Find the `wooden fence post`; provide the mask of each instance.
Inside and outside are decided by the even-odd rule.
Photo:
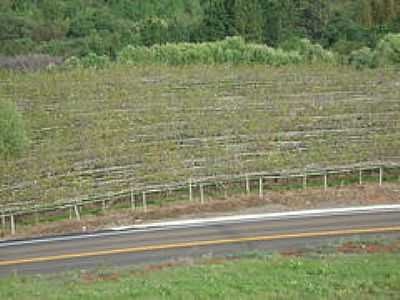
[[[359,185],[362,185],[363,184],[362,175],[362,169],[360,169],[359,172]]]
[[[200,184],[200,196],[201,204],[204,204],[204,189],[203,184]]]
[[[15,221],[14,216],[12,213],[10,216],[10,223],[11,231],[11,235],[15,235],[16,231]]]
[[[248,175],[246,175],[246,192],[249,196],[250,192],[250,184]]]
[[[36,225],[39,224],[40,219],[39,221],[39,215],[38,211],[35,211],[34,216],[35,214],[35,223]]]
[[[193,200],[193,195],[192,184],[192,180],[190,177],[189,182],[189,201],[192,202]]]
[[[135,210],[136,209],[135,204],[135,198],[132,187],[130,193],[130,198],[131,210]]]
[[[324,175],[324,190],[327,191],[328,187],[328,176],[326,172]]]
[[[6,218],[5,213],[6,212],[2,211],[1,220],[2,230],[4,231],[6,227]]]
[[[102,211],[105,212],[106,210],[106,199],[103,199],[102,202]]]
[[[383,169],[381,166],[379,169],[379,185],[382,186],[383,180]]]
[[[77,220],[80,221],[81,219],[80,213],[79,211],[79,207],[76,203],[74,206],[75,215]]]
[[[307,174],[304,174],[303,177],[303,189],[306,189],[307,187]]]
[[[143,192],[142,195],[143,204],[143,208],[145,213],[147,212],[147,203],[146,196],[146,192]]]
[[[263,198],[263,179],[261,176],[259,179],[259,198]]]

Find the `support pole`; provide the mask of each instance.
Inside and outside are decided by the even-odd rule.
[[[384,168],[380,167],[379,172],[379,185],[382,186],[383,180],[383,169]]]
[[[248,175],[246,175],[246,192],[249,196],[250,192],[250,184]]]
[[[75,204],[74,207],[75,215],[77,220],[80,221],[81,219],[81,218],[79,210],[79,206]]]
[[[147,212],[147,203],[146,196],[146,192],[143,192],[142,195],[143,204],[143,208],[145,213]]]
[[[131,189],[130,194],[130,198],[131,210],[135,210],[136,209],[135,204],[135,197],[133,191],[133,189]]]
[[[192,202],[193,200],[193,192],[192,187],[193,189],[192,184],[192,180],[190,177],[189,182],[189,201]]]
[[[39,215],[38,211],[35,211],[34,216],[35,214],[35,223],[38,224],[39,224]]]
[[[106,199],[103,199],[102,204],[102,211],[105,212],[106,210]]]
[[[324,175],[324,190],[327,191],[328,187],[328,176],[326,172]]]
[[[362,185],[363,183],[362,174],[363,176],[362,172],[363,174],[362,169],[360,169],[359,172],[359,185]]]
[[[303,177],[303,189],[306,189],[307,187],[307,174],[304,174]]]
[[[261,176],[259,179],[259,198],[263,198],[263,179]]]
[[[10,216],[11,233],[11,235],[15,235],[16,231],[15,221],[14,216],[12,213]]]
[[[1,216],[1,220],[2,230],[4,231],[6,227],[6,217],[4,211],[3,211]]]
[[[200,184],[200,192],[201,204],[204,204],[204,189],[203,184]]]

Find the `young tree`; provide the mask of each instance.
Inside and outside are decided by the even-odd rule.
[[[17,156],[21,152],[25,146],[27,142],[27,137],[24,128],[24,126],[21,115],[17,111],[15,106],[9,102],[2,99],[0,102],[0,157],[6,159]]]

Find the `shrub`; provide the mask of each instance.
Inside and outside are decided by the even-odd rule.
[[[400,34],[387,34],[384,38],[380,40],[375,50],[374,57],[374,65],[381,66],[386,66],[396,64],[400,64]]]
[[[110,61],[109,57],[104,55],[98,55],[94,53],[89,53],[88,55],[82,58],[81,57],[81,62],[84,67],[90,67],[101,68],[107,65]]]
[[[336,63],[337,60],[333,52],[324,49],[321,45],[317,44],[313,44],[310,40],[304,39],[294,38],[283,43],[281,46],[285,51],[297,51],[303,58],[307,63]]]
[[[110,60],[108,56],[102,55],[98,55],[94,53],[89,53],[87,56],[80,58],[73,56],[67,59],[64,64],[64,67],[69,68],[76,68],[80,67],[87,68],[102,68],[109,64]]]
[[[362,49],[356,50],[352,52],[351,53],[349,57],[349,64],[354,65],[357,69],[361,69],[367,67],[372,67],[373,65],[374,53],[371,49],[367,47],[363,47]]]
[[[6,159],[17,156],[23,150],[27,143],[27,138],[25,133],[23,121],[21,115],[17,111],[15,105],[14,105],[7,101],[1,100],[0,103],[0,157]]]

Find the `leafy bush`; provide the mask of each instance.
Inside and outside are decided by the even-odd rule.
[[[373,67],[374,53],[371,49],[367,47],[363,47],[363,48],[353,51],[350,55],[349,59],[349,63],[354,66],[358,69],[361,69],[367,67]]]
[[[0,157],[5,159],[16,156],[21,153],[21,152],[27,143],[27,138],[25,133],[24,126],[21,115],[17,111],[15,106],[7,101],[1,100],[0,103]]]
[[[73,56],[67,59],[64,64],[64,67],[69,68],[76,68],[80,67],[87,68],[102,68],[109,64],[110,60],[108,56],[102,55],[98,55],[94,53],[89,53],[87,56],[80,58]]]
[[[381,40],[379,42],[375,50],[374,57],[374,64],[378,66],[384,66],[396,64],[400,64],[400,34],[388,34]]]
[[[295,38],[290,40],[289,40],[282,44],[282,48],[286,51],[297,51],[301,55],[305,62],[312,63],[336,63],[336,58],[333,52],[324,49],[321,45],[317,44],[313,44],[310,40],[306,39]]]

